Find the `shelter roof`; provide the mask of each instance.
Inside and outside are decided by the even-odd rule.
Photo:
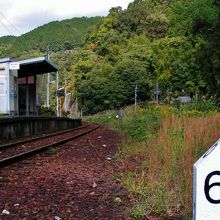
[[[19,61],[20,65],[20,69],[18,71],[18,78],[22,78],[23,77],[36,75],[53,72],[57,72],[58,70],[58,66],[53,63],[45,57],[38,57],[40,58],[36,58]]]
[[[15,61],[13,59],[9,58],[2,58],[1,60],[0,58],[0,63],[3,63]]]

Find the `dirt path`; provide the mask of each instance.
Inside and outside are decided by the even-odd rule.
[[[0,170],[0,213],[4,210],[10,214],[0,214],[1,219],[19,220],[24,219],[31,220],[35,219],[40,220],[48,220],[52,219],[59,220],[92,220],[96,219],[101,220],[110,219],[119,220],[128,219],[123,211],[127,205],[127,198],[126,193],[122,186],[113,178],[112,171],[115,163],[114,156],[117,150],[117,145],[120,140],[119,135],[102,127],[101,128],[85,137],[67,143],[59,150],[51,155],[46,154],[37,156],[13,166]]]

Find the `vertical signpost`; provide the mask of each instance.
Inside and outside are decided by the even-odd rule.
[[[220,139],[197,161],[194,165],[194,207],[193,220],[220,220]]]

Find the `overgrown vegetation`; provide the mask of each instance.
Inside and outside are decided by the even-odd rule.
[[[169,106],[157,106],[146,109],[139,108],[136,110],[130,108],[125,110],[123,118],[117,118],[115,112],[108,112],[88,118],[88,120],[103,123],[113,129],[117,130],[127,137],[122,145],[118,157],[121,165],[121,172],[116,174],[119,179],[126,187],[131,194],[133,199],[133,207],[130,211],[131,217],[139,217],[155,213],[162,216],[171,216],[175,214],[181,215],[186,219],[192,219],[192,167],[195,161],[219,138],[220,128],[220,117],[219,108],[213,105],[204,105],[204,102],[196,105],[192,104],[184,105],[179,109]]]
[[[220,23],[219,8],[220,4],[218,0],[199,0],[195,1],[185,0],[135,0],[124,10],[120,7],[113,8],[109,11],[109,15],[104,18],[97,17],[93,18],[76,18],[59,22],[55,21],[41,27],[19,37],[6,37],[0,38],[0,56],[8,56],[19,59],[45,55],[49,45],[51,59],[59,65],[60,81],[60,87],[67,79],[67,92],[71,92],[73,100],[77,98],[80,110],[85,114],[90,114],[109,109],[113,109],[129,105],[134,102],[134,91],[136,84],[138,88],[138,97],[139,101],[153,100],[153,90],[155,83],[159,82],[160,100],[166,102],[181,95],[187,95],[199,99],[212,99],[214,103],[219,103],[220,95],[219,84],[220,60],[219,27]]]
[[[47,117],[52,116],[56,116],[54,111],[53,110],[53,109],[47,107],[41,106],[40,107],[38,111],[38,114],[41,116],[49,116]]]
[[[75,83],[76,93],[79,99],[82,110],[86,113],[93,113],[107,109],[111,109],[130,104],[134,102],[134,91],[136,84],[139,90],[138,97],[140,101],[151,100],[153,97],[153,88],[156,82],[159,82],[160,94],[160,99],[168,101],[180,95],[189,95],[193,97],[203,98],[212,97],[214,102],[218,102],[218,95],[213,89],[217,90],[220,60],[219,55],[219,41],[214,36],[218,35],[217,24],[218,26],[219,3],[211,0],[187,1],[180,0],[176,1],[146,0],[136,0],[128,6],[127,10],[123,10],[119,7],[111,9],[108,16],[104,20],[95,30],[88,35],[85,48],[78,57],[75,64],[71,67],[75,78]],[[109,88],[109,77],[111,77],[111,86],[114,88],[113,93]],[[206,50],[212,44],[216,45],[214,50]],[[212,61],[202,62],[202,60],[211,58],[209,57],[213,57]],[[212,51],[210,56],[206,56],[206,51]],[[201,54],[205,56],[202,59]]]

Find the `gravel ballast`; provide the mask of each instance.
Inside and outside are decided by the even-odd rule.
[[[114,156],[117,151],[118,144],[121,139],[118,134],[101,126],[98,130],[79,138],[69,142],[58,148],[54,148],[47,152],[6,168],[1,169],[0,174],[0,219],[8,219],[12,220],[25,219],[30,220],[34,219],[41,220],[49,219],[88,220],[97,219],[101,220],[108,219],[126,219],[124,211],[126,204],[127,197],[125,191],[118,181],[113,176],[112,171],[115,166]]]

